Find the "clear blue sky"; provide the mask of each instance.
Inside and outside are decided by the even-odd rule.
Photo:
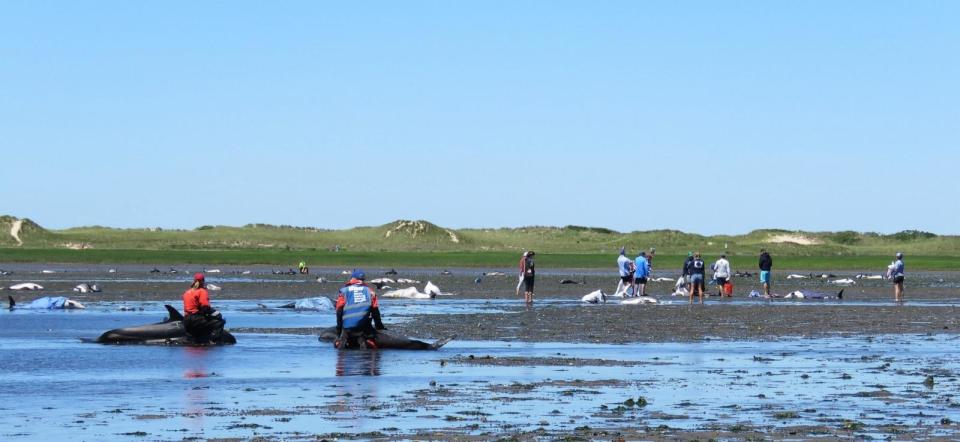
[[[757,228],[894,232],[908,228],[960,234],[960,185],[956,176],[960,140],[960,1],[622,1],[251,2],[9,1],[0,2],[0,212],[31,218],[46,226],[182,227],[259,222],[336,228],[380,224],[396,219],[423,219],[454,228],[576,224],[608,227],[623,231],[669,228],[701,233],[741,233]]]

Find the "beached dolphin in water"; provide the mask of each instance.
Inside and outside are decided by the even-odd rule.
[[[323,297],[314,297],[310,298],[305,298],[289,303],[280,306],[280,308],[288,308],[300,311],[304,310],[317,311],[329,311],[334,309],[333,303],[329,298]]]
[[[72,309],[85,309],[84,305],[76,301],[63,297],[41,297],[27,304],[17,304],[12,296],[8,296],[9,304],[8,309],[12,309],[16,308],[21,309],[48,310],[54,310],[63,309],[67,310]]]
[[[884,276],[875,274],[875,275],[858,274],[854,277],[857,279],[879,280],[885,279],[884,278]]]
[[[379,295],[383,298],[393,298],[416,299],[432,299],[436,297],[436,293],[422,293],[415,287],[408,287],[401,289],[388,291]]]
[[[852,285],[856,284],[856,281],[852,279],[846,278],[842,279],[840,279],[829,281],[828,282],[828,283],[838,285]]]
[[[577,285],[581,284],[585,284],[585,277],[581,277],[581,281],[578,281],[570,279],[561,279],[559,283],[562,285],[574,284]]]
[[[452,337],[444,338],[432,343],[396,336],[380,331],[378,331],[376,339],[376,349],[391,349],[414,350],[437,350],[454,338]],[[335,325],[322,330],[318,338],[319,342],[328,342],[333,343],[338,338]]]
[[[33,283],[28,282],[26,283],[21,283],[13,285],[7,288],[11,290],[42,290],[45,288],[39,284]]]
[[[91,285],[86,283],[81,283],[73,288],[73,291],[83,293],[92,293],[90,292],[97,293],[102,291],[99,286],[95,284]]]
[[[788,299],[842,299],[844,290],[842,288],[835,296],[831,296],[820,292],[808,291],[802,291],[800,290],[791,292],[783,296],[783,298]]]
[[[95,340],[84,340],[88,342],[93,342],[105,344],[130,344],[153,345],[192,346],[231,345],[236,343],[235,337],[226,330],[222,330],[219,334],[215,334],[209,342],[195,342],[187,334],[183,324],[183,317],[176,308],[169,305],[164,305],[168,312],[168,317],[164,320],[157,323],[116,329],[105,332]]]
[[[606,303],[607,295],[601,290],[599,289],[585,295],[581,299],[581,301],[593,304]]]
[[[640,297],[635,297],[622,300],[619,304],[626,305],[652,304],[657,304],[658,300],[652,297],[648,296],[638,296]]]

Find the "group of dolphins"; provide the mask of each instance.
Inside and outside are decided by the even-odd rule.
[[[183,321],[183,315],[172,305],[164,305],[168,313],[166,318],[159,322],[137,326],[120,328],[107,331],[95,339],[81,339],[81,341],[104,344],[127,344],[181,346],[206,346],[231,345],[236,343],[236,338],[226,330],[216,334],[207,341],[198,342],[190,337],[186,331]],[[376,341],[377,349],[437,350],[453,338],[446,338],[430,343],[393,335],[380,331]],[[62,296],[45,296],[34,300],[26,304],[17,304],[13,296],[8,296],[10,310],[17,309],[61,309],[66,310],[87,308],[79,302]],[[416,299],[432,299],[439,295],[446,295],[434,284],[428,281],[422,293],[414,286],[382,293],[381,297]],[[333,311],[334,305],[327,297],[310,297],[279,305],[272,308],[317,311]],[[19,283],[9,287],[10,290],[38,291],[45,288],[39,284],[33,283]],[[337,338],[336,327],[328,327],[319,334],[319,341],[333,342]],[[76,286],[73,290],[80,293],[100,292],[98,285],[82,283]],[[386,283],[420,283],[416,281],[402,278],[396,281],[384,278],[374,284],[384,288]],[[258,311],[271,308],[264,304],[258,304]]]
[[[606,303],[609,297],[625,298],[619,303],[625,305],[650,304],[657,304],[658,300],[654,297],[645,295],[631,297],[622,291],[616,295],[607,295],[602,289],[598,289],[581,297],[581,301],[586,303],[595,304]],[[806,290],[798,290],[785,294],[787,295],[773,294],[767,295],[755,290],[751,291],[748,297],[757,298],[757,297],[769,299],[773,298],[794,299],[843,299],[844,290],[842,288],[837,294],[833,295],[821,292]],[[684,285],[684,278],[676,279],[674,290],[670,296],[689,296],[689,292]],[[665,280],[674,281],[671,278],[656,278],[659,280]],[[832,283],[840,285],[844,285],[846,283],[830,281]]]

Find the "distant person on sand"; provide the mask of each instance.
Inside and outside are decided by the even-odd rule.
[[[635,272],[634,273],[633,296],[646,296],[645,288],[650,272],[649,263],[647,259],[646,252],[641,251],[634,261]]]
[[[887,277],[893,281],[895,300],[895,302],[903,302],[904,282],[904,268],[903,255],[901,252],[897,252],[895,256],[895,260],[888,266]]]
[[[516,288],[516,295],[519,296],[520,294],[520,290],[523,285],[525,275],[525,271],[526,259],[528,255],[528,251],[524,251],[519,262],[519,275],[518,284]]]
[[[648,264],[648,266],[651,272],[652,272],[653,266],[653,260],[655,256],[656,251],[656,247],[651,247],[649,251],[646,256],[646,260]]]
[[[725,253],[720,255],[720,257],[713,266],[714,273],[713,277],[719,288],[718,296],[723,296],[723,289],[731,275],[731,271],[729,262],[726,258]]]
[[[628,295],[627,290],[633,285],[634,263],[626,255],[627,253],[625,247],[621,247],[617,262],[620,280],[616,289],[613,295],[615,297],[622,296],[626,297]]]
[[[309,270],[305,262],[306,261],[300,261],[298,265],[299,273],[304,274],[308,274]]]
[[[696,252],[693,257],[687,270],[689,277],[690,290],[689,295],[689,303],[693,303],[694,294],[699,292],[699,299],[701,304],[704,304],[705,274],[705,264],[701,257],[700,252]]]
[[[525,288],[524,296],[525,296],[525,303],[532,306],[534,293],[535,271],[535,264],[533,259],[535,252],[531,250],[527,252],[524,264],[524,276],[523,281]]]
[[[771,273],[773,262],[772,258],[768,252],[762,248],[759,260],[760,277],[760,281],[763,287],[764,293],[769,299],[771,284]]]

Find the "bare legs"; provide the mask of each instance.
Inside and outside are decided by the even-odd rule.
[[[689,298],[689,303],[692,305],[695,293],[699,292],[699,300],[700,304],[704,304],[704,288],[702,283],[702,279],[692,281],[688,286],[690,287]]]

